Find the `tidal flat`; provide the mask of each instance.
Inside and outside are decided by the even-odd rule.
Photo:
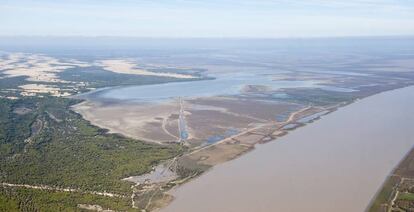
[[[225,70],[224,72],[207,71],[203,73],[208,80],[200,80],[189,82],[175,82],[163,84],[135,86],[124,86],[95,91],[80,95],[84,102],[72,108],[93,124],[109,130],[113,133],[118,133],[141,140],[166,145],[174,143],[187,147],[187,152],[167,162],[165,173],[176,173],[178,177],[173,180],[160,182],[150,180],[135,186],[136,204],[148,210],[156,210],[165,206],[173,200],[176,193],[168,193],[167,191],[180,185],[199,175],[213,167],[234,159],[256,148],[256,145],[279,139],[294,130],[317,120],[321,117],[355,101],[383,92],[412,85],[414,76],[412,72],[398,72],[397,77],[390,77],[386,72],[368,71],[361,74],[352,69],[350,71],[342,70],[342,66],[336,66],[340,71],[330,71],[304,70],[303,72],[274,70],[265,68],[232,72],[228,65],[214,67]],[[332,68],[333,64],[320,64],[319,68],[328,66]],[[152,173],[160,173],[156,166]],[[142,176],[131,176],[131,178],[142,178]],[[358,67],[364,62],[358,61]],[[151,174],[148,179],[155,178]]]
[[[296,130],[273,142],[257,146],[255,150],[233,161],[216,166],[200,177],[170,192],[176,199],[164,211],[239,211],[364,211],[391,171],[411,148],[414,144],[414,132],[412,126],[414,126],[414,86],[383,93],[358,101],[324,117],[320,120],[310,125]]]
[[[307,106],[296,100],[265,100],[252,97],[248,98],[241,96],[232,96],[189,98],[182,100],[175,99],[171,101],[164,101],[155,103],[130,101],[123,104],[115,103],[105,104],[100,107],[92,106],[89,114],[102,114],[98,120],[106,118],[109,123],[117,123],[112,121],[121,118],[126,118],[132,120],[151,120],[151,124],[144,125],[152,128],[142,127],[137,129],[154,130],[154,136],[145,133],[149,138],[161,138],[160,132],[164,131],[166,135],[171,134],[172,139],[163,141],[159,139],[155,141],[166,144],[178,142],[188,147],[187,152],[164,165],[165,171],[161,171],[154,167],[153,173],[158,173],[159,177],[148,175],[147,179],[158,178],[162,179],[170,176],[163,177],[162,173],[176,173],[178,178],[168,181],[147,181],[137,184],[136,195],[137,202],[144,200],[140,205],[146,205],[147,209],[156,210],[165,206],[172,201],[172,207],[180,203],[174,203],[174,197],[181,198],[176,191],[165,193],[163,192],[177,187],[211,168],[236,158],[256,148],[264,148],[256,144],[282,140],[284,135],[297,128],[314,121],[358,99],[359,98],[351,98],[347,101],[333,101],[333,103]],[[181,141],[179,133],[179,118],[181,112],[185,115],[189,137]],[[152,194],[154,203],[151,207],[147,205],[145,193]],[[170,105],[168,110],[164,108],[165,114],[155,108]],[[111,114],[119,114],[122,109],[125,116],[107,117]],[[222,135],[212,142],[208,140],[213,135]],[[86,117],[79,104],[75,109]],[[87,101],[81,104],[98,104],[91,101]],[[124,129],[128,129],[123,121],[124,125],[117,125]],[[145,176],[131,176],[131,178],[145,178]],[[196,182],[203,179],[204,175],[194,180]],[[177,210],[187,211],[186,206]],[[384,181],[386,175],[380,175]],[[282,114],[283,119],[276,118]],[[292,91],[300,93],[300,89]],[[133,122],[130,126],[138,126]],[[333,134],[341,135],[339,131]],[[381,186],[377,184],[375,188],[377,189]],[[360,98],[367,94],[362,93]],[[375,192],[370,194],[371,199]],[[193,207],[187,210],[194,211]],[[226,134],[231,129],[232,133]],[[325,149],[326,145],[319,148]],[[312,133],[309,137],[315,137]],[[348,92],[337,92],[341,94]],[[404,155],[399,151],[400,156]],[[158,120],[158,125],[154,123]],[[216,126],[226,126],[222,128]]]
[[[61,48],[51,49],[43,46],[32,52],[26,46],[8,51],[24,51],[26,56],[14,62],[12,53],[5,52],[0,61],[8,66],[0,69],[0,97],[6,116],[1,116],[5,131],[0,135],[6,140],[0,147],[6,153],[1,164],[5,168],[3,185],[27,184],[32,186],[40,181],[51,188],[64,186],[101,192],[122,193],[124,206],[131,210],[153,211],[167,206],[175,197],[178,205],[182,197],[174,192],[188,181],[196,182],[207,174],[248,152],[268,147],[260,144],[282,142],[284,137],[313,125],[351,104],[380,93],[409,86],[414,84],[414,59],[412,38],[353,38],[349,39],[271,40],[203,40],[200,44],[180,45],[188,41],[167,44],[174,52],[159,46],[160,40],[128,45],[128,49],[116,51],[100,49],[101,45],[82,50]],[[54,82],[40,77],[37,82],[31,77],[44,74],[29,60],[24,59],[39,54],[44,54],[58,65],[66,64],[65,68],[53,74]],[[87,205],[96,205],[113,210],[125,210],[113,204],[118,200],[101,202],[90,199]],[[86,202],[74,199],[63,204],[59,203],[59,207],[84,208]],[[24,67],[25,75],[10,75],[8,63],[12,69]],[[311,140],[306,148],[327,149]],[[20,122],[14,122],[16,117],[27,121],[17,130],[13,130]],[[66,92],[72,96],[55,95],[55,89]],[[39,162],[42,158],[51,158],[52,165]],[[40,167],[44,165],[50,170],[46,178]],[[51,152],[44,152],[44,145],[54,147]],[[354,126],[365,127],[364,119]],[[108,66],[102,61],[119,61]],[[46,85],[54,90],[38,90]],[[291,154],[293,162],[301,155]],[[3,197],[12,187],[0,192]],[[40,202],[45,208],[51,205],[46,202]],[[6,198],[6,202],[18,196],[14,195]],[[259,210],[262,204],[251,204]],[[49,108],[41,107],[43,103],[49,103]],[[323,161],[321,167],[331,164]],[[91,173],[105,173],[97,176]],[[37,170],[24,168],[31,166]],[[215,194],[224,199],[228,197]]]

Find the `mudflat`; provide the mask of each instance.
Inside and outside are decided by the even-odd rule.
[[[320,121],[294,131],[276,141],[257,146],[255,151],[237,159],[217,166],[202,176],[170,192],[176,199],[162,211],[238,211],[364,211],[388,175],[414,144],[414,132],[412,126],[414,126],[414,86],[383,93],[358,101],[324,117]]]

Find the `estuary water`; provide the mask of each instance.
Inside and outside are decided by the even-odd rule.
[[[132,86],[123,86],[106,89],[100,89],[97,91],[92,91],[91,93],[81,94],[83,96],[88,95],[92,95],[96,98],[135,101],[155,101],[166,100],[181,97],[204,97],[228,95],[236,95],[241,94],[244,86],[249,85],[258,85],[265,86],[272,90],[276,90],[284,88],[319,88],[324,90],[342,92],[352,92],[357,90],[327,85],[322,82],[310,80],[273,80],[271,74],[264,72],[262,73],[244,73],[218,74],[214,75],[215,79],[207,80],[202,80],[182,82],[175,82],[159,84]]]
[[[323,117],[316,122],[295,130],[281,138],[263,145],[258,145],[255,150],[235,160],[216,166],[212,170],[171,192],[177,198],[162,211],[194,212],[221,211],[227,212],[274,211],[294,212],[299,211],[347,211],[364,211],[388,175],[414,144],[414,86],[386,92],[360,100]]]
[[[273,81],[271,77],[262,75],[252,74],[235,74],[231,76],[227,75],[214,76],[217,78],[210,80],[206,80],[182,82],[177,82],[161,84],[134,86],[128,86],[111,89],[101,94],[100,97],[112,99],[127,100],[150,101],[154,101],[163,100],[180,97],[201,97],[227,95],[238,95],[245,85],[260,85],[267,86],[272,89],[275,90],[282,88],[314,87],[325,87],[323,86],[317,85],[317,82],[311,81]]]

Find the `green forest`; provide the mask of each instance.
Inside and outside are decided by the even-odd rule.
[[[17,184],[40,185],[63,188],[71,188],[86,192],[107,192],[127,196],[131,195],[131,183],[120,179],[133,175],[138,175],[150,171],[152,166],[162,161],[180,154],[184,151],[184,147],[177,145],[163,145],[152,144],[128,138],[115,134],[109,134],[104,130],[92,125],[78,114],[70,110],[70,106],[80,102],[79,100],[46,96],[42,98],[36,97],[26,97],[15,100],[5,99],[0,99],[0,182]],[[84,194],[73,192],[54,192],[42,190],[3,187],[0,193],[0,210],[7,208],[15,208],[27,211],[45,211],[41,208],[61,208],[74,209],[79,202],[84,202],[90,204],[97,204],[124,210],[126,206],[125,198],[112,198],[89,194]],[[42,201],[42,199],[49,199],[52,201]],[[112,203],[107,202],[110,198]]]

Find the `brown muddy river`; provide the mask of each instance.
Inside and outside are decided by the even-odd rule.
[[[288,212],[292,211],[347,211],[364,211],[375,194],[387,176],[414,144],[414,86],[387,92],[363,99],[325,116],[320,120],[298,129],[275,141],[262,145],[258,145],[255,150],[237,159],[215,167],[211,171],[171,192],[177,198],[164,211],[188,212],[221,211],[227,212],[278,211]]]

